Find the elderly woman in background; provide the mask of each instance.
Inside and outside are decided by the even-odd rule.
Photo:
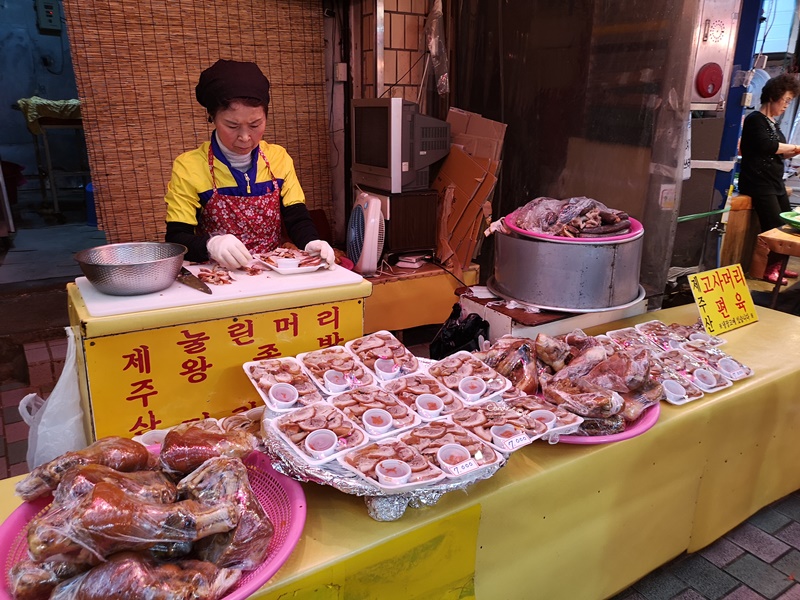
[[[198,102],[207,110],[209,122],[216,126],[209,142],[179,156],[174,162],[166,196],[167,214],[166,241],[185,245],[188,249],[186,259],[195,262],[213,260],[230,269],[243,267],[253,260],[251,252],[268,253],[280,245],[282,224],[292,242],[312,255],[318,255],[333,269],[335,258],[331,245],[320,239],[305,204],[305,197],[296,175],[292,159],[283,147],[263,141],[269,102],[269,81],[255,63],[219,60],[201,74],[195,91]]]
[[[753,206],[759,218],[761,232],[783,226],[779,214],[792,210],[784,180],[784,160],[800,155],[800,146],[785,143],[786,139],[776,121],[784,112],[793,99],[800,93],[800,84],[795,75],[784,74],[768,79],[762,90],[760,109],[745,117],[740,144],[741,160],[739,179],[739,192],[751,197]],[[782,255],[770,253],[767,268],[763,276],[766,281],[777,282],[780,270]],[[785,276],[796,279],[798,273],[786,270]],[[786,286],[785,278],[781,283]]]

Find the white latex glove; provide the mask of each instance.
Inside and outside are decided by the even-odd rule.
[[[246,247],[238,238],[231,234],[226,234],[211,237],[207,243],[207,248],[210,258],[226,268],[233,270],[245,266],[253,259],[250,253]]]
[[[305,250],[310,255],[314,256],[319,255],[327,264],[328,269],[335,269],[335,254],[331,246],[325,240],[312,240],[306,245]]]

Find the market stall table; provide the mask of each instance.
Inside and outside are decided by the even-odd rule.
[[[800,231],[788,224],[780,228],[775,228],[758,235],[750,267],[751,274],[756,277],[762,277],[767,266],[769,253],[773,252],[782,255],[780,270],[771,295],[770,308],[775,308],[779,296],[781,285],[790,256],[800,257]]]
[[[304,534],[286,565],[254,597],[337,598],[343,595],[386,599],[414,597],[457,598],[607,598],[684,551],[695,551],[715,540],[766,505],[800,488],[800,474],[795,465],[800,449],[800,413],[795,395],[800,382],[800,356],[787,352],[777,361],[775,348],[796,348],[800,342],[798,318],[768,309],[758,309],[759,322],[724,334],[725,351],[755,370],[754,376],[720,392],[679,407],[662,403],[660,421],[641,436],[613,444],[582,446],[536,442],[512,454],[507,465],[492,477],[461,492],[446,494],[434,507],[409,508],[401,519],[386,523],[371,520],[362,500],[314,484],[304,484],[309,506]],[[698,318],[694,304],[636,316],[588,330],[594,334],[654,319],[689,324]],[[0,482],[0,517],[6,517],[19,502],[11,493],[17,478]]]

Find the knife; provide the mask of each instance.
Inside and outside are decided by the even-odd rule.
[[[212,290],[208,286],[185,267],[182,267],[177,277],[177,281],[197,290],[208,294],[212,294]]]

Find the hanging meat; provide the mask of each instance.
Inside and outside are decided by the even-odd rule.
[[[24,501],[30,501],[55,489],[65,474],[71,467],[88,464],[100,464],[118,471],[129,472],[149,469],[155,465],[155,460],[143,445],[126,438],[111,436],[100,439],[82,450],[66,453],[49,462],[37,467],[24,479],[16,485],[15,491]]]
[[[67,506],[57,507],[30,523],[27,535],[30,558],[41,561],[57,555],[66,555],[77,562],[89,562],[94,559],[101,559],[125,550],[146,550],[161,542],[181,543],[189,542],[232,529],[238,522],[237,507],[233,501],[221,502],[214,506],[207,506],[191,499],[171,504],[158,504],[142,502],[131,497],[111,483],[100,481],[92,491],[78,502]]]
[[[242,458],[248,454],[258,446],[258,437],[244,430],[225,431],[214,421],[209,420],[175,427],[168,432],[163,442],[159,458],[162,468],[169,473],[184,475],[189,473],[209,459],[220,456]]]
[[[52,600],[101,600],[135,598],[144,598],[148,600],[216,600],[224,596],[240,579],[241,571],[221,568],[207,562],[194,560],[184,560],[167,563],[160,563],[135,554],[121,553],[86,573],[58,585],[51,596]]]
[[[128,473],[123,473],[102,465],[94,464],[76,466],[68,471],[54,492],[54,503],[58,505],[67,505],[77,501],[90,492],[101,481],[111,483],[131,496],[145,502],[166,503],[174,502],[177,498],[177,490],[175,485],[166,474],[160,471],[139,471]]]
[[[240,459],[217,457],[208,460],[196,470],[179,482],[178,488],[182,496],[212,506],[233,501],[236,505],[240,516],[235,528],[227,532],[214,534],[195,543],[194,551],[199,558],[209,561],[220,567],[252,570],[261,564],[267,556],[268,548],[274,533],[273,525],[250,485],[246,468]]]

